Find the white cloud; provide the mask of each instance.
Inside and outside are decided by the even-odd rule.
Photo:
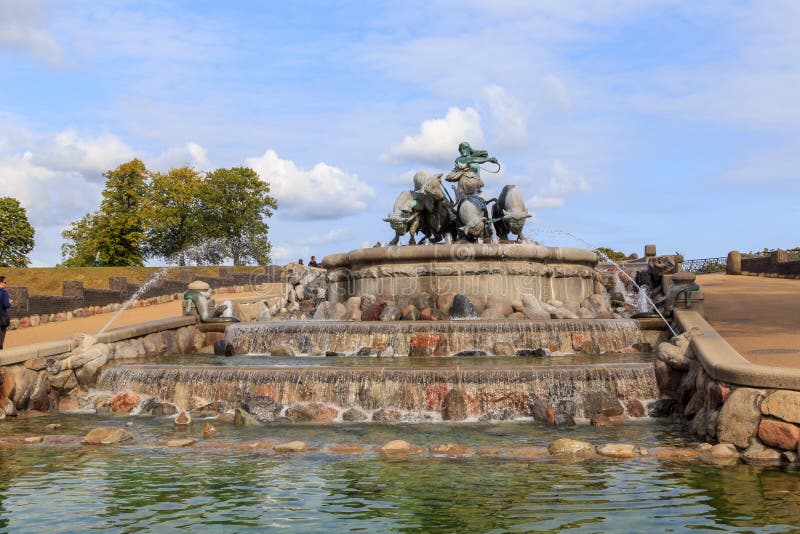
[[[0,47],[16,51],[23,51],[49,63],[56,64],[61,60],[62,54],[61,48],[51,34],[42,28],[45,18],[38,2],[33,0],[20,1],[16,0],[0,0]]]
[[[392,147],[389,152],[380,157],[382,161],[394,162],[407,161],[419,161],[431,164],[442,164],[454,160],[459,143],[465,141],[469,142],[475,146],[483,143],[484,136],[480,121],[480,116],[476,110],[470,107],[463,110],[454,107],[449,109],[445,117],[440,119],[430,119],[422,122],[419,134],[412,136],[405,136],[401,143]]]
[[[314,236],[298,241],[298,245],[306,245],[310,246],[319,245],[342,242],[350,237],[352,233],[349,228],[336,228],[330,230],[323,235]]]
[[[559,160],[555,160],[552,164],[550,178],[546,185],[540,189],[539,193],[535,195],[528,200],[532,207],[537,208],[548,208],[563,207],[565,203],[565,197],[578,193],[588,192],[590,189],[589,183],[582,177],[571,173],[566,166]]]
[[[527,204],[534,208],[555,208],[564,206],[564,199],[560,197],[551,197],[535,195],[528,200]]]
[[[211,168],[206,149],[197,143],[190,142],[183,145],[172,147],[168,149],[154,160],[149,166],[156,170],[165,171],[171,168],[178,167],[189,166],[199,170],[207,170]]]
[[[74,171],[99,174],[135,157],[135,152],[117,137],[106,132],[95,137],[82,137],[74,130],[68,129],[46,138],[39,143],[32,150],[34,162],[52,169]]]
[[[493,129],[497,131],[493,141],[500,147],[518,147],[523,146],[527,143],[528,135],[526,121],[524,113],[519,102],[498,85],[491,85],[483,88],[482,97],[487,104],[493,121]]]
[[[293,219],[334,219],[349,216],[367,209],[366,200],[376,195],[374,190],[355,175],[348,174],[342,170],[322,162],[307,170],[297,167],[293,161],[280,159],[275,151],[267,150],[263,156],[247,159],[247,165],[254,169],[271,187],[271,192],[279,202],[278,215]]]

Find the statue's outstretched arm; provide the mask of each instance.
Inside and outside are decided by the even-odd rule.
[[[472,164],[493,163],[497,163],[497,159],[493,157],[475,156],[469,155],[471,156],[461,156],[455,160],[457,164],[467,165]]]

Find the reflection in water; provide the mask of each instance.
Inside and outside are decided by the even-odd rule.
[[[12,531],[160,530],[227,531],[279,529],[302,532],[376,531],[517,532],[536,530],[592,532],[603,531],[656,531],[671,529],[788,531],[800,527],[800,480],[795,472],[741,465],[721,468],[698,463],[662,462],[650,457],[627,461],[594,460],[559,461],[552,459],[521,460],[481,457],[452,459],[423,456],[387,458],[370,451],[350,457],[325,453],[328,444],[342,442],[378,444],[397,437],[425,446],[450,440],[472,446],[542,445],[555,438],[566,436],[598,443],[623,440],[644,445],[680,445],[684,439],[669,425],[654,422],[601,429],[582,427],[564,434],[538,424],[412,425],[276,425],[242,428],[220,425],[223,439],[184,449],[169,449],[149,444],[177,435],[170,425],[157,418],[139,417],[135,420],[133,444],[106,448],[71,445],[4,446],[0,451],[0,529]],[[235,444],[248,439],[268,437],[280,440],[302,439],[320,450],[298,455],[280,455],[237,448]],[[118,418],[59,417],[63,432],[75,435],[100,424],[121,424]],[[39,430],[54,418],[18,422],[26,432]],[[199,436],[200,428],[192,428],[187,435]],[[0,422],[0,432],[7,432],[11,426]]]

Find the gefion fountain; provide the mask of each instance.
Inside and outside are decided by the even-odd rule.
[[[453,170],[444,179],[456,184],[451,195],[442,184],[442,174],[416,173],[412,189],[401,193],[386,220],[395,233],[392,243],[324,257],[321,269],[296,265],[286,268],[287,298],[270,304],[259,320],[229,324],[215,347],[219,355],[212,365],[125,365],[103,370],[98,388],[134,391],[185,407],[194,396],[246,411],[260,420],[393,421],[536,418],[550,423],[573,424],[574,419],[602,416],[646,416],[646,405],[659,396],[652,359],[649,353],[664,326],[644,331],[630,315],[639,310],[613,291],[621,284],[613,271],[599,271],[596,253],[586,249],[549,247],[524,239],[523,228],[529,215],[517,186],[507,185],[495,200],[482,197],[481,164],[499,164],[487,154],[462,142]],[[408,234],[409,245],[398,244]]]

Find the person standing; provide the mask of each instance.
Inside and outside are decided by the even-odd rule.
[[[11,307],[12,301],[10,300],[8,291],[5,289],[6,285],[5,276],[0,276],[0,350],[2,350],[7,328],[10,324],[10,317],[7,310]]]
[[[313,267],[319,267],[319,265],[316,260],[316,257],[312,255],[309,263],[308,266]]]

